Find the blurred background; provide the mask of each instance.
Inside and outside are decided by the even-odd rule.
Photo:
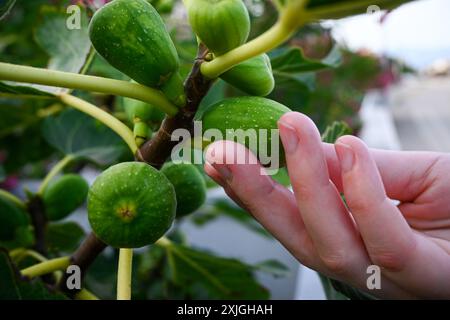
[[[419,0],[402,6],[391,12],[379,11],[373,8],[365,14],[340,20],[326,21],[306,26],[292,38],[288,44],[270,53],[277,87],[269,97],[310,116],[322,130],[335,121],[343,121],[371,147],[400,150],[426,150],[450,152],[450,2],[446,0]],[[178,222],[175,228],[185,243],[222,257],[234,259],[251,266],[259,285],[267,289],[272,299],[324,299],[326,294],[316,273],[299,265],[285,249],[244,212],[228,200],[220,188],[209,181],[208,203],[193,215]],[[54,106],[45,106],[48,113],[42,113],[42,101],[20,100],[8,97],[0,97],[0,175],[1,187],[24,196],[23,187],[34,190],[47,170],[64,152],[64,148],[48,138],[47,132],[65,120],[62,109]],[[9,15],[0,25],[0,61],[43,67],[55,61],[59,51],[44,39],[52,36],[43,32],[47,15],[61,15],[68,1],[18,1]],[[163,16],[175,41],[186,75],[196,54],[196,43],[187,21],[185,10],[181,1],[150,0]],[[145,253],[138,266],[144,275],[155,274],[162,279],[139,296],[149,298],[174,298],[223,297],[216,293],[197,289],[196,284],[188,283],[190,290],[181,289],[171,282],[166,273],[161,271],[160,257]],[[112,260],[115,253],[109,250],[94,268],[93,276],[86,279],[89,287],[105,298],[114,293],[108,287],[114,280],[114,272],[106,267]],[[252,38],[269,28],[276,19],[276,12],[270,1],[245,0],[253,19]],[[243,94],[220,80],[214,86],[202,105],[202,109],[227,96]],[[108,162],[87,161],[67,169],[80,173],[91,183]],[[122,79],[127,79],[96,55],[89,70],[90,74]],[[109,112],[121,114],[121,101],[112,96],[84,96]],[[85,209],[80,209],[63,223],[76,223],[79,236],[89,231]],[[86,7],[86,17],[106,1],[71,1]],[[57,254],[75,249],[82,237],[77,242],[55,250]],[[285,68],[285,59],[294,59],[300,67]],[[289,185],[284,171],[276,178]],[[116,159],[129,159],[129,155],[122,152]],[[80,115],[70,115],[70,119],[76,121]],[[197,282],[202,283],[201,276],[197,275]],[[164,294],[158,293],[161,288],[165,288]]]

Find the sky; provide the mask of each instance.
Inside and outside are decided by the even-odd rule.
[[[379,54],[386,54],[404,61],[409,65],[418,69],[424,69],[437,59],[450,59],[450,0],[419,0],[402,6],[391,12],[384,23],[380,25],[379,20],[382,12],[361,15],[327,23],[333,26],[332,33],[336,40],[353,50],[368,49]]]

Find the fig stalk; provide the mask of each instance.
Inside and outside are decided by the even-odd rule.
[[[40,185],[37,194],[41,196],[45,190],[51,180],[60,172],[71,162],[75,159],[75,156],[71,155],[67,155],[57,163],[48,173]]]
[[[127,97],[146,102],[153,105],[170,116],[174,116],[178,112],[178,108],[166,98],[166,96],[159,90],[148,87],[137,83],[133,83],[126,81],[73,73],[11,64],[0,62],[0,80],[12,81],[37,84],[65,88],[84,90]]]
[[[131,300],[131,289],[132,267],[132,263],[133,249],[125,248],[121,248],[119,254],[118,272],[117,287],[117,300]]]
[[[134,136],[132,131],[124,124],[116,118],[108,113],[97,107],[81,99],[71,95],[67,94],[60,94],[60,100],[64,103],[87,114],[103,123],[118,134],[126,143],[129,147],[134,156],[139,148],[136,144]]]
[[[60,257],[62,258],[57,258],[50,260],[45,261],[27,268],[20,271],[23,277],[24,276],[31,279],[37,277],[60,270],[67,268],[70,264],[70,257]]]

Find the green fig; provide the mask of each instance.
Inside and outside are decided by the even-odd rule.
[[[242,0],[184,0],[187,8],[190,23],[194,31],[200,40],[216,55],[221,55],[245,43],[249,35],[250,29],[250,20],[248,11]]]
[[[178,218],[190,214],[199,208],[206,201],[206,185],[205,180],[195,165],[187,163],[176,164],[172,163],[167,163],[160,171],[167,177],[174,187],[177,201],[177,209],[176,214]]]
[[[266,96],[270,94],[274,88],[275,82],[272,72],[270,58],[265,54],[252,58],[237,65],[220,76],[223,80],[248,94],[255,96]]]
[[[147,164],[138,162],[125,162],[110,167],[97,177],[88,194],[88,216],[90,224],[97,237],[107,244],[117,248],[137,248],[154,243],[166,233],[172,224],[176,211],[176,198],[174,188],[164,174]]]
[[[185,99],[183,80],[179,73],[179,58],[175,47],[167,31],[162,19],[154,8],[145,0],[114,0],[100,8],[94,15],[89,25],[89,33],[92,44],[98,53],[113,66],[140,84],[161,89],[171,101],[178,105],[184,105]]]
[[[84,203],[89,189],[88,183],[80,176],[75,174],[66,174],[51,182],[47,188],[44,191],[42,198],[45,208],[46,217],[51,221],[55,221],[60,220],[66,217]]]
[[[272,150],[272,130],[278,130],[277,122],[283,114],[291,111],[289,108],[275,101],[266,98],[258,97],[238,97],[234,98],[229,98],[218,102],[207,108],[202,117],[202,129],[204,134],[206,130],[215,129],[221,132],[223,140],[227,139],[227,135],[231,133],[237,133],[239,128],[244,132],[248,130],[253,131],[257,140],[252,145],[249,138],[245,136],[233,136],[233,141],[243,144],[251,150],[254,154],[258,156],[262,154],[273,157],[277,156],[274,152],[278,151],[278,164],[281,167],[285,165],[285,160],[284,153],[281,142],[278,141],[279,150]],[[265,137],[261,136],[264,132]],[[263,163],[265,166],[269,163]]]

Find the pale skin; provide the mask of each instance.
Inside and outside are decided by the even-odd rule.
[[[341,137],[334,145],[322,143],[318,129],[307,116],[293,112],[284,115],[278,122],[281,138],[286,154],[287,166],[291,180],[293,192],[275,182],[270,176],[260,175],[260,164],[234,164],[230,159],[238,153],[247,153],[247,157],[254,157],[244,146],[227,141],[220,141],[213,144],[207,149],[205,171],[225,189],[226,193],[237,203],[249,212],[303,264],[332,278],[342,281],[380,298],[437,298],[450,299],[450,154],[423,152],[399,152],[369,149],[360,139],[352,136]],[[369,265],[378,265],[381,270],[381,290],[368,290],[366,283],[368,275],[366,271]],[[347,207],[342,200],[341,193],[345,196]],[[394,203],[391,199],[399,200],[399,204]]]

